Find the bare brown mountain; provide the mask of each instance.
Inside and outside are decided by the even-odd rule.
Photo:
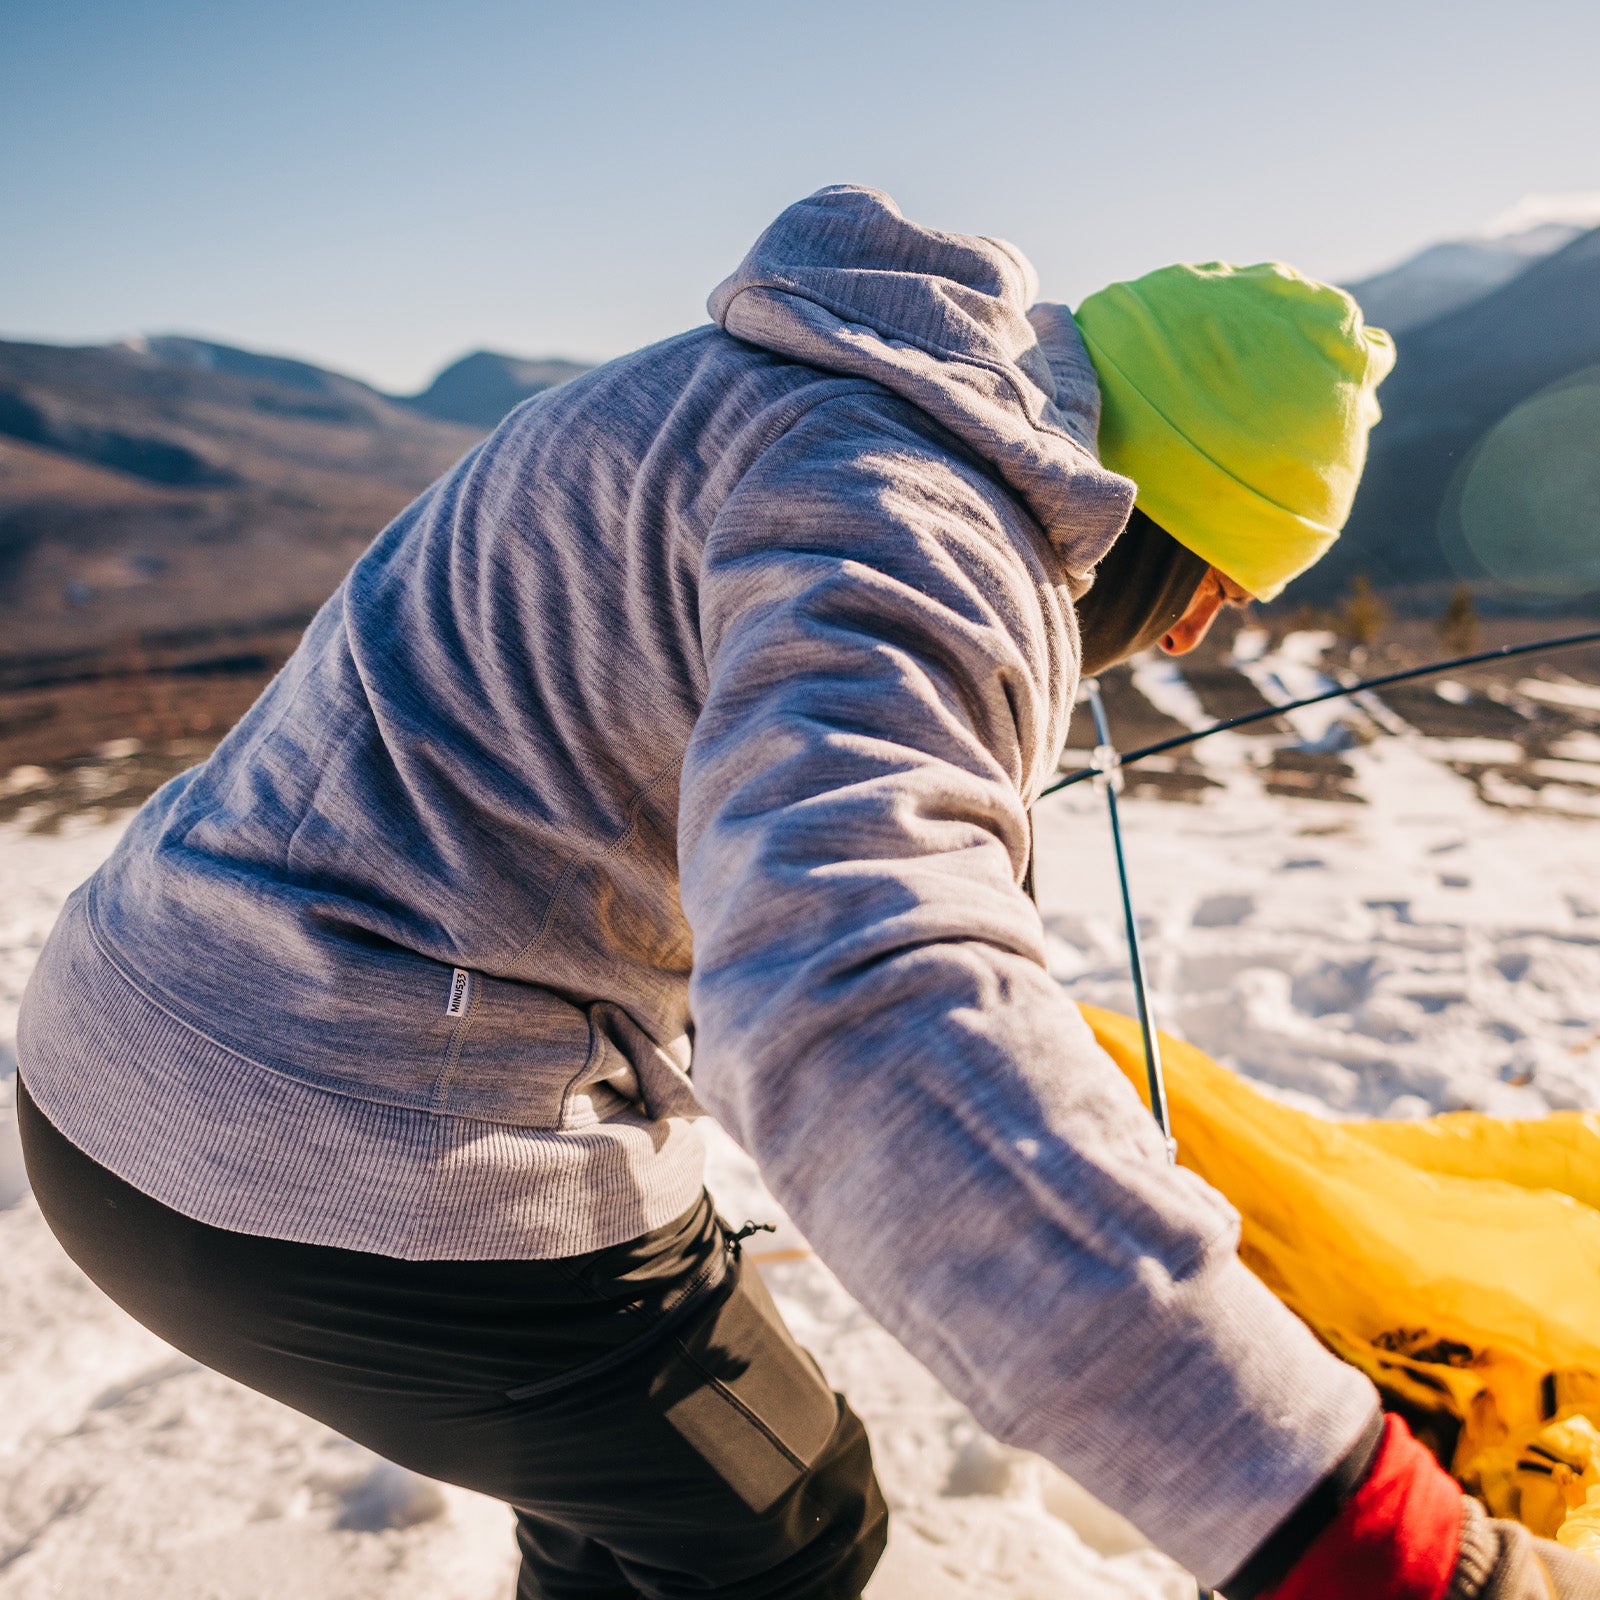
[[[0,683],[84,671],[137,647],[158,649],[179,635],[222,634],[304,622],[373,534],[419,490],[469,447],[482,431],[423,417],[351,379],[321,373],[315,385],[294,373],[263,376],[174,361],[144,349],[0,344]]]
[[[132,801],[203,752],[238,717],[289,653],[310,616],[377,531],[422,488],[476,442],[483,430],[431,419],[348,378],[299,363],[174,338],[137,347],[72,348],[0,342],[0,813],[36,797],[5,786],[43,773],[76,806],[78,784],[102,784],[105,763],[85,762],[97,748],[121,751],[113,801]]]
[[[424,390],[402,402],[428,416],[489,430],[514,406],[530,396],[556,386],[588,370],[587,364],[561,359],[530,360],[479,349],[444,368]]]

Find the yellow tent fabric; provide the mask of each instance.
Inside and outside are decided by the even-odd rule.
[[[1243,1216],[1241,1258],[1340,1356],[1371,1375],[1385,1398],[1461,1482],[1497,1515],[1517,1518],[1539,1533],[1600,1556],[1600,1115],[1568,1112],[1521,1123],[1461,1112],[1418,1122],[1339,1122],[1320,1119],[1271,1100],[1187,1043],[1161,1036],[1178,1159],[1226,1195]],[[1144,1096],[1145,1075],[1139,1025],[1131,1018],[1083,1005],[1082,1010],[1098,1040]]]

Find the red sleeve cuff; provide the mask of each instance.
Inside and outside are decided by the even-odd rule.
[[[1396,1416],[1386,1417],[1384,1436],[1367,1475],[1336,1518],[1313,1543],[1268,1600],[1443,1600],[1458,1558],[1462,1513],[1462,1492]]]

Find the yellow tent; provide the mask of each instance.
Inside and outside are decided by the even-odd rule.
[[[1191,1046],[1163,1035],[1161,1043],[1178,1158],[1228,1197],[1243,1216],[1241,1257],[1336,1353],[1372,1376],[1384,1400],[1494,1514],[1518,1518],[1535,1531],[1600,1554],[1600,1114],[1558,1113],[1536,1121],[1506,1121],[1467,1112],[1416,1122],[1327,1122],[1271,1100]],[[1139,1026],[1133,1019],[1084,1005],[1083,1013],[1100,1042],[1144,1095],[1145,1074]]]

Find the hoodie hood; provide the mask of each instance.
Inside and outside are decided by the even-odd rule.
[[[1061,305],[1030,305],[1038,285],[1031,265],[1016,248],[1002,241],[940,232],[908,222],[888,196],[864,187],[835,185],[789,207],[765,230],[734,274],[713,290],[707,306],[715,323],[740,340],[821,369],[871,379],[920,408],[997,474],[1042,525],[1078,593],[1126,523],[1136,494],[1133,482],[1102,467],[1095,455],[1100,399],[1096,375],[1069,311]]]

